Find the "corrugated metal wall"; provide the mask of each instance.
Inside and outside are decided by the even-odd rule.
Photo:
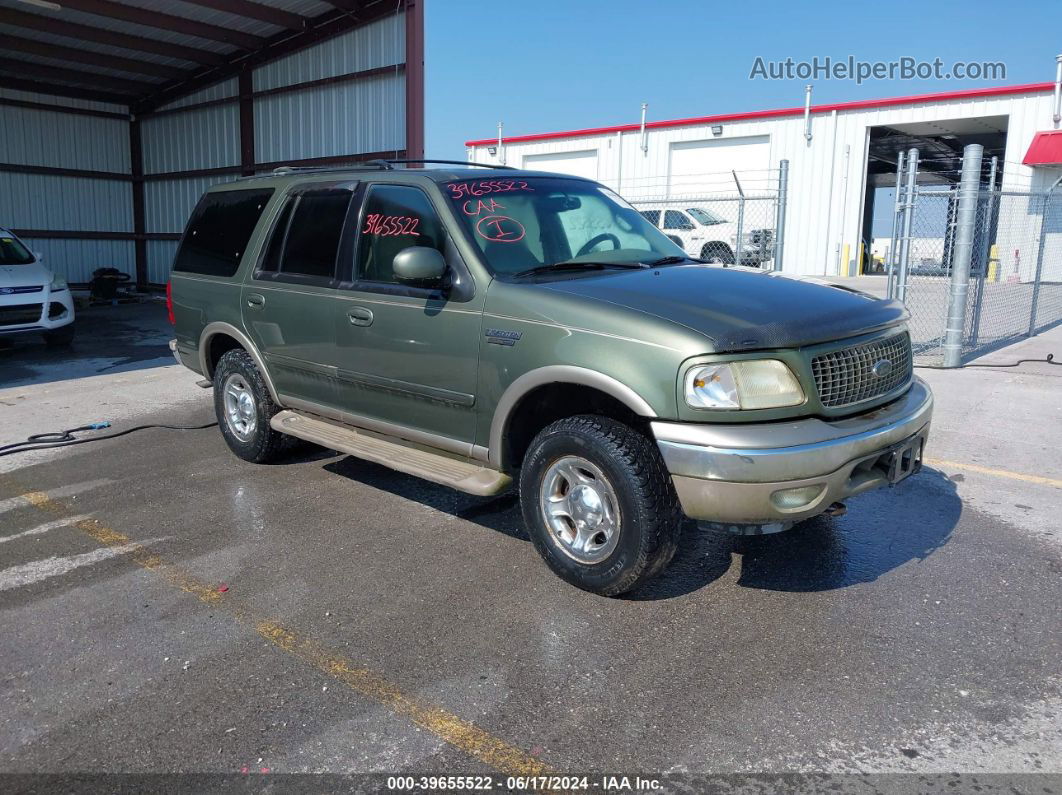
[[[255,97],[255,161],[264,163],[404,150],[405,146],[405,18],[400,12],[252,70],[252,89],[261,92],[378,68],[395,67],[392,72]],[[79,115],[39,108],[0,106],[0,163],[114,173],[119,179],[0,172],[0,226],[36,230],[130,234],[134,231],[129,119]],[[231,78],[182,97],[139,119],[143,160],[145,233],[175,236],[181,233],[196,201],[209,186],[237,178],[240,158],[239,80]],[[87,282],[97,267],[111,266],[135,276],[135,241],[37,237],[28,237],[29,245],[46,256],[49,266],[73,282]],[[128,115],[127,107],[0,88],[0,98]],[[168,279],[177,240],[146,240],[148,280],[158,285]],[[227,174],[178,174],[206,169],[231,169]],[[208,107],[195,105],[221,101]]]
[[[405,148],[405,78],[397,67],[394,74],[384,74],[350,83],[338,83],[310,89],[255,98],[255,157],[259,163],[370,152],[397,151]],[[253,90],[260,91],[382,67],[395,66],[405,62],[404,14],[378,21],[323,43],[265,65],[253,73]]]
[[[73,114],[40,108],[3,106],[0,110],[2,121],[0,139],[0,163],[128,174],[130,169],[129,150],[129,124],[127,120]],[[26,230],[132,232],[131,189],[128,180],[0,172],[0,226]],[[110,266],[135,274],[133,241],[60,239],[26,236],[27,245],[44,255],[49,267],[73,282],[87,282],[96,268]],[[0,88],[0,97],[42,104],[124,114],[125,107]]]
[[[1037,179],[1035,170],[1020,164],[1036,130],[1051,128],[1051,97],[1050,93],[933,102],[819,114],[812,116],[812,141],[804,140],[804,122],[801,116],[724,123],[722,136],[714,136],[708,124],[648,130],[648,152],[642,153],[638,131],[506,144],[505,154],[508,164],[519,166],[527,155],[596,150],[599,180],[627,194],[647,184],[669,179],[669,157],[673,143],[748,138],[767,135],[770,140],[770,166],[775,169],[783,158],[790,161],[789,199],[785,235],[785,270],[793,273],[837,275],[842,246],[848,244],[854,258],[862,232],[862,219],[869,127],[999,116],[1008,117],[1007,145],[1003,184],[1004,189],[1026,190]],[[494,162],[485,145],[468,149],[471,161]],[[847,171],[845,167],[845,147],[848,146]]]

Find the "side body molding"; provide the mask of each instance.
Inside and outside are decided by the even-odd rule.
[[[209,367],[207,359],[211,340],[215,335],[222,334],[232,337],[250,354],[263,378],[269,391],[271,397],[278,406],[284,405],[279,398],[263,357],[254,344],[244,333],[234,326],[225,322],[215,321],[206,325],[201,334],[199,344],[199,363],[202,374],[209,379],[213,379],[213,369]]]
[[[658,417],[657,413],[643,398],[627,385],[612,377],[591,369],[568,365],[550,365],[527,372],[516,379],[506,388],[498,402],[492,420],[490,432],[488,462],[501,470],[506,464],[504,460],[504,440],[512,412],[523,397],[538,387],[554,383],[572,384],[592,387],[617,399],[638,415],[644,417]]]

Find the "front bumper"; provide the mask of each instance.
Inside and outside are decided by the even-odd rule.
[[[68,325],[74,321],[75,310],[71,293],[69,289],[53,291],[46,285],[39,288],[16,288],[20,292],[0,295],[0,335],[40,332],[46,332]]]
[[[720,425],[653,422],[651,426],[686,515],[698,520],[729,525],[739,533],[749,526],[760,526],[762,531],[777,530],[822,512],[833,503],[890,483],[882,458],[898,443],[928,436],[933,400],[929,387],[917,376],[908,392],[899,399],[864,414],[833,421],[811,418],[778,423]],[[809,500],[793,508],[780,508],[774,493],[808,486]]]

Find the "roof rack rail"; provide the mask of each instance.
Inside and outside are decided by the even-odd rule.
[[[280,166],[273,169],[272,174],[277,175],[312,172],[345,171],[360,169],[387,170],[393,170],[393,166],[387,161],[379,159],[365,161],[354,161],[348,164],[336,164],[324,166]]]
[[[516,170],[509,166],[466,161],[425,159],[374,159],[366,161],[353,161],[348,164],[334,164],[323,166],[280,166],[273,169],[271,173],[276,176],[291,174],[336,171],[365,170],[380,170],[387,171],[394,170],[395,165],[422,164],[439,164],[507,170]]]
[[[510,166],[495,164],[490,164],[468,161],[447,160],[437,159],[389,159],[383,162],[391,164],[436,164],[455,165],[467,167],[476,167],[506,170],[516,170]]]

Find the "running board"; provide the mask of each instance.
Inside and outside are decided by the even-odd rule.
[[[511,484],[512,478],[501,472],[464,460],[414,447],[345,425],[290,410],[283,410],[272,418],[270,424],[275,430],[409,474],[474,495],[487,496],[498,494]]]

